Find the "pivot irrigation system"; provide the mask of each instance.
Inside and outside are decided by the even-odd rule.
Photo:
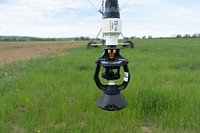
[[[120,14],[119,9],[118,0],[105,0],[105,10],[102,10],[103,17],[102,26],[102,32],[105,37],[105,44],[108,48],[105,48],[103,53],[101,57],[100,56],[96,62],[96,68],[94,76],[94,79],[97,86],[102,92],[97,102],[97,106],[101,108],[102,109],[110,111],[114,111],[122,109],[126,106],[126,102],[121,92],[123,90],[126,88],[130,80],[130,73],[128,67],[128,60],[121,55],[119,50],[121,49],[117,48],[118,42],[118,38],[121,33],[122,29],[122,22],[120,19]],[[123,67],[124,76],[123,81],[121,84],[117,85],[115,81],[120,79],[121,77],[120,68]],[[101,67],[103,67],[105,71],[101,73],[101,77],[106,80],[109,82],[106,84],[102,84],[102,82],[99,77],[100,77],[99,75]]]
[[[125,39],[125,38],[122,33],[122,24],[121,20],[117,22],[119,22],[120,23],[115,23],[115,21],[111,21],[113,22],[112,24],[108,24],[110,21],[104,21],[105,19],[112,18],[120,18],[120,10],[119,6],[118,1],[114,0],[102,0],[102,3],[100,8],[99,9],[99,10],[96,8],[90,0],[88,0],[89,3],[100,13],[101,13],[103,21],[102,25],[102,27],[99,31],[96,37],[93,41],[88,42],[87,46],[88,48],[101,46],[104,45],[105,45],[105,41],[107,37],[106,32],[111,34],[112,33],[116,33],[116,31],[118,35],[117,38],[121,35],[123,39],[122,43],[118,43],[117,44],[127,48],[134,48],[134,45],[132,41],[130,40]],[[99,36],[102,32],[103,36],[101,40],[100,38],[100,43],[98,43],[99,41]],[[122,9],[126,6],[129,1],[130,0],[127,0],[127,1],[123,7],[122,8]],[[107,27],[110,26],[112,27]],[[118,42],[118,40],[116,41]]]

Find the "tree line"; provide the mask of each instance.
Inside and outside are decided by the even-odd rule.
[[[54,38],[44,38],[30,37],[19,37],[5,36],[0,36],[0,41],[56,41],[56,39]]]
[[[74,38],[45,38],[33,37],[19,36],[0,36],[0,41],[9,41],[7,42],[11,41],[9,42],[20,41],[63,41],[74,40]]]
[[[82,36],[78,37],[66,38],[43,38],[33,37],[29,37],[13,36],[0,36],[0,41],[66,41],[70,40],[79,41],[85,41],[94,40],[91,38]],[[179,34],[173,35],[172,38],[200,38],[200,33],[196,33],[192,35],[188,34],[183,35]],[[135,36],[127,37],[124,38],[128,40],[129,39],[133,40],[134,39],[151,39],[154,37],[150,35],[146,36],[138,37]]]
[[[183,35],[179,34],[175,35],[176,38],[200,38],[200,33],[196,33],[192,35],[188,34]]]
[[[67,41],[71,40],[78,41],[87,41],[91,39],[89,37],[85,37],[83,36],[79,37],[63,38],[47,38],[31,37],[15,36],[0,36],[0,41],[9,41],[7,42],[11,41],[9,42],[16,41]]]
[[[200,38],[200,33],[196,33],[191,35],[189,34],[183,34],[185,35],[179,34],[174,34],[174,35],[170,37],[165,37],[168,38]],[[134,36],[124,38],[126,39],[132,39],[130,40],[137,39],[150,39],[155,38],[153,36],[149,35],[147,36],[138,37]],[[162,37],[161,37],[159,38],[164,38]]]

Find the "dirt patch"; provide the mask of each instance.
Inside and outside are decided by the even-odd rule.
[[[143,124],[141,127],[142,133],[153,133],[153,128],[149,125]]]
[[[46,42],[4,42],[6,43],[2,42],[0,44],[0,66],[10,63],[15,61],[22,60],[39,57],[45,55],[49,53],[58,53],[62,50],[72,48],[76,48],[82,46],[86,46],[86,44],[85,42],[73,41],[48,41]]]
[[[11,126],[12,128],[12,133],[24,133],[25,132],[24,128],[17,124],[17,123],[14,122],[10,124],[13,126]]]

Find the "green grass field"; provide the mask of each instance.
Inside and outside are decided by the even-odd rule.
[[[21,61],[0,67],[0,133],[109,133],[158,133],[162,132],[171,133],[175,132],[177,133],[200,132],[200,39],[147,39],[145,40],[134,40],[135,45],[135,49],[121,49],[121,54],[125,56],[129,61],[129,67],[131,74],[131,80],[127,88],[122,92],[128,104],[126,108],[120,111],[114,112],[107,112],[96,107],[96,101],[102,92],[97,88],[93,79],[96,59],[103,53],[103,47],[88,49],[84,48],[72,49],[68,49],[59,55],[51,56],[47,56],[37,59],[33,59],[26,61]]]

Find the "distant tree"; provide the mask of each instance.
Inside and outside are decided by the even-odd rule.
[[[132,40],[138,38],[135,36],[131,36],[130,39]]]
[[[51,38],[51,41],[56,41],[56,39],[55,38]]]
[[[12,41],[17,41],[17,39],[16,38],[12,38]]]
[[[11,39],[9,38],[4,38],[3,41],[11,41]]]
[[[142,39],[146,39],[146,36],[143,36]]]
[[[176,35],[176,38],[182,38],[182,36],[183,35],[180,34]]]
[[[197,33],[197,37],[200,38],[200,33]]]
[[[154,38],[150,35],[147,37],[150,39]]]
[[[80,39],[82,41],[86,40],[85,39],[85,37],[81,36]]]
[[[79,37],[75,37],[74,40],[77,41],[79,40]]]
[[[197,38],[198,36],[198,34],[196,33],[192,35],[193,38]]]
[[[129,40],[129,37],[124,37],[125,40]]]
[[[190,38],[192,36],[190,34],[186,34],[182,37],[186,38]]]

